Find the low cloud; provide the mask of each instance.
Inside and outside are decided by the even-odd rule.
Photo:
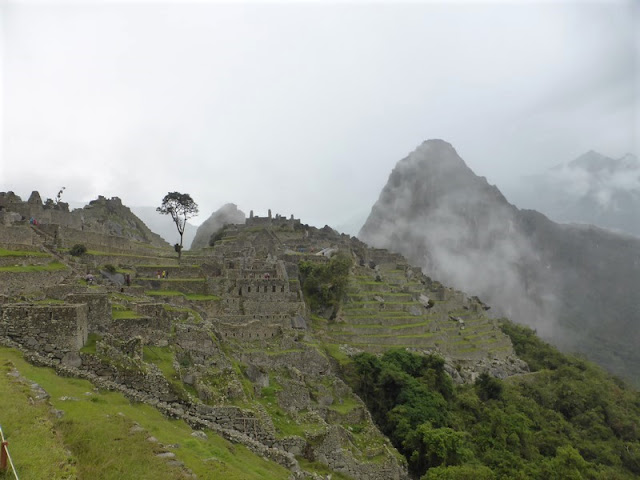
[[[517,210],[505,201],[499,191],[470,171],[448,144],[426,142],[406,159],[400,162],[393,171],[385,188],[360,234],[360,238],[373,245],[402,253],[413,263],[419,265],[428,276],[472,295],[477,295],[492,307],[493,315],[503,315],[521,323],[529,324],[545,337],[559,336],[560,332],[556,327],[556,301],[554,293],[557,283],[550,265],[545,265],[529,241],[521,231],[516,214]]]

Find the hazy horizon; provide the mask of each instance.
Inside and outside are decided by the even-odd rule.
[[[371,209],[395,164],[427,139],[441,138],[451,143],[473,171],[504,190],[521,176],[538,173],[593,149],[612,158],[638,152],[638,54],[639,8],[636,1],[607,2],[495,2],[332,3],[300,2],[270,3],[87,2],[81,3],[9,1],[0,4],[2,117],[0,191],[12,190],[23,197],[37,189],[43,198],[54,197],[61,186],[67,187],[63,199],[86,203],[99,195],[120,197],[127,206],[154,206],[169,191],[188,191],[200,206],[199,224],[226,202],[236,203],[244,212],[292,214],[313,225],[345,226]]]

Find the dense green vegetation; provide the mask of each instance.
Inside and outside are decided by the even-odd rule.
[[[305,297],[312,311],[316,313],[330,311],[333,316],[346,293],[349,280],[349,274],[353,261],[351,257],[345,253],[341,252],[334,255],[328,263],[318,263],[307,261],[302,261],[299,266],[300,272],[300,280]]]
[[[504,381],[482,374],[473,385],[454,386],[444,371],[444,361],[436,356],[422,356],[403,350],[392,350],[379,357],[366,353],[359,354],[343,367],[345,377],[366,403],[380,428],[406,457],[412,474],[425,480],[442,479],[630,479],[640,476],[640,395],[589,362],[564,355],[537,338],[532,330],[505,322],[504,331],[511,337],[518,355],[529,363],[532,372]]]
[[[85,245],[81,244],[74,244],[69,250],[69,254],[73,256],[80,256],[86,253],[87,249]]]

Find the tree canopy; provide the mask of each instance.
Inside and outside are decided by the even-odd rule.
[[[175,246],[180,257],[183,243],[183,236],[186,225],[188,219],[198,215],[198,206],[188,193],[170,192],[163,198],[161,206],[156,209],[159,213],[171,216],[177,228],[180,238],[180,243]]]
[[[367,405],[376,423],[406,458],[412,475],[423,480],[504,479],[631,479],[640,477],[640,394],[592,364],[581,359],[565,355],[536,337],[532,330],[504,321],[501,328],[511,337],[516,353],[530,365],[531,373],[500,380],[485,374],[480,375],[474,384],[454,385],[444,370],[444,361],[435,355],[424,356],[404,350],[391,350],[379,356],[361,352],[343,367],[343,375]]]

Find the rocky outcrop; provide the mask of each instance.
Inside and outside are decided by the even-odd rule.
[[[235,204],[229,203],[223,206],[211,214],[212,215],[199,226],[195,236],[191,245],[191,249],[196,249],[208,247],[211,237],[226,225],[231,224],[244,224],[246,216]]]
[[[158,235],[150,230],[127,206],[123,205],[121,200],[117,197],[113,197],[108,199],[100,195],[97,199],[92,201],[82,209],[73,210],[73,215],[80,218],[83,230],[92,231],[104,234],[127,238],[136,241],[150,244],[157,247],[168,247],[167,242]]]

